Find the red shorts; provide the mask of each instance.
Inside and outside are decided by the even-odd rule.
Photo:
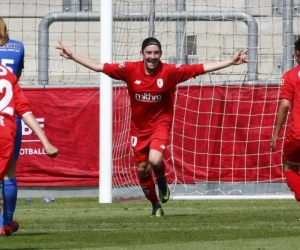
[[[136,164],[147,161],[148,159],[150,149],[153,149],[158,151],[162,153],[164,153],[169,141],[169,127],[158,127],[152,134],[141,136],[136,136],[132,135],[131,138],[131,144],[134,154],[134,155],[133,159]]]
[[[299,164],[300,166],[300,140],[297,140],[292,137],[293,136],[288,135],[285,140],[284,142],[283,149],[283,160],[293,164]]]
[[[4,139],[0,139],[0,181],[3,180],[4,176],[5,176],[11,160],[13,155],[14,149],[14,145],[13,141],[8,140]]]

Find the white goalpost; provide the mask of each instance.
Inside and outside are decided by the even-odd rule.
[[[99,136],[100,134],[99,143],[100,152],[99,155],[99,188],[100,186],[99,199],[99,203],[111,203],[112,201],[112,153],[112,130],[113,124],[112,119],[113,101],[112,99],[113,95],[112,91],[113,87],[113,83],[112,79],[102,73],[100,76],[100,113],[99,115],[100,119]],[[112,1],[104,0],[100,0],[101,11],[100,18],[100,40],[101,44],[100,49],[100,62],[104,62],[111,63],[113,51],[112,49],[113,43],[113,8]]]

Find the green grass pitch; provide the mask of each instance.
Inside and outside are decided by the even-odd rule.
[[[97,198],[57,198],[54,203],[41,203],[39,199],[34,199],[34,204],[25,205],[25,199],[21,199],[16,211],[15,218],[19,221],[20,227],[18,232],[9,237],[1,237],[0,242],[0,249],[36,250],[45,249],[96,249],[111,250],[115,249],[130,250],[186,250],[200,249],[211,250],[227,249],[232,250],[268,250],[293,250],[300,249],[300,206],[295,200],[279,200],[201,201],[170,201],[163,206],[166,216],[159,218],[150,218],[151,208],[148,201],[126,202],[107,204],[99,204]]]

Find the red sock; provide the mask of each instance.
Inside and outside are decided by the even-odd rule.
[[[286,179],[287,184],[290,189],[294,194],[296,200],[300,202],[300,176],[295,172],[291,170],[288,170],[284,172]]]
[[[153,206],[157,204],[159,201],[158,197],[157,196],[155,188],[155,184],[152,177],[151,173],[150,173],[143,177],[139,177],[140,185],[147,199],[151,202]]]
[[[165,177],[165,164],[163,160],[160,167],[161,168],[155,169],[153,169],[153,173],[154,172],[156,177],[158,178],[162,178]]]

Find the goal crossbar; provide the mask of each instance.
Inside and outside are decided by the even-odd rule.
[[[184,12],[174,12],[170,13],[166,12],[159,12],[155,13],[155,20],[178,21],[184,20],[189,21],[240,21],[245,23],[248,28],[247,36],[248,58],[249,63],[248,64],[247,77],[248,81],[253,81],[257,80],[257,65],[258,31],[258,24],[253,16],[244,12],[220,12],[208,11],[190,12],[186,11]],[[42,70],[49,68],[49,50],[48,52],[49,44],[49,28],[51,24],[55,22],[86,21],[100,21],[100,12],[75,12],[71,13],[65,12],[53,12],[43,17],[39,25],[38,50],[38,82],[42,85],[47,85],[49,80],[49,74],[48,70]],[[149,21],[149,13],[140,13],[120,13],[112,17],[114,21]]]

